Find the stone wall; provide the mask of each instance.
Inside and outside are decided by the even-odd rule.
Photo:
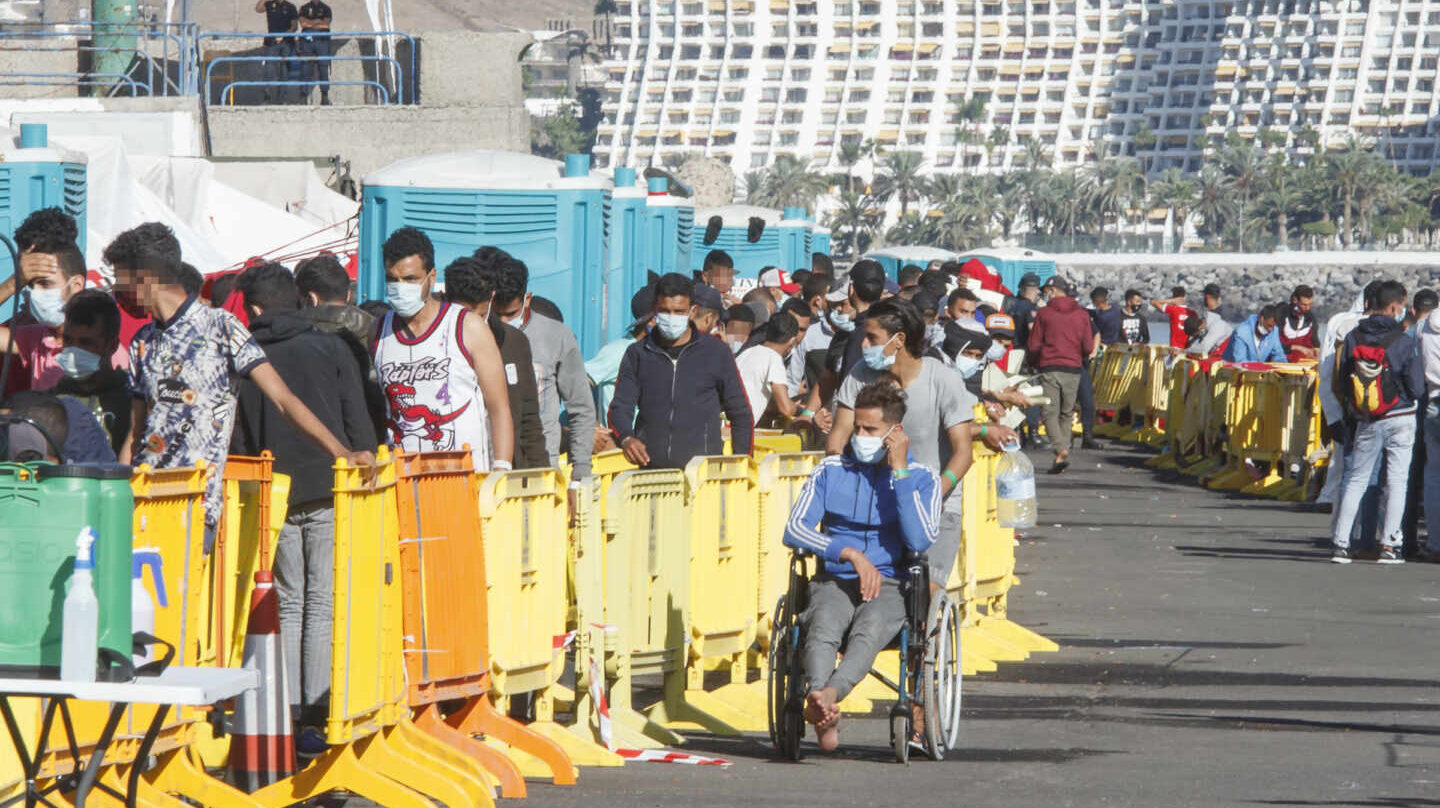
[[[1223,291],[1222,315],[1233,322],[1244,318],[1266,303],[1287,301],[1295,285],[1310,284],[1316,291],[1316,308],[1322,316],[1350,307],[1366,284],[1375,279],[1395,278],[1405,283],[1411,294],[1424,287],[1440,289],[1440,253],[1310,253],[1296,252],[1259,256],[1212,256],[1208,263],[1203,256],[1185,255],[1183,261],[1166,261],[1173,256],[1056,256],[1058,269],[1079,287],[1082,298],[1088,299],[1089,290],[1097,285],[1109,288],[1114,301],[1129,287],[1141,291],[1147,298],[1167,297],[1172,286],[1183,286],[1196,302],[1207,283],[1218,283]]]

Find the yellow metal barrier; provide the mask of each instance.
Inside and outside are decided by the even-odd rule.
[[[535,719],[527,727],[560,745],[569,759],[582,766],[619,766],[624,761],[602,746],[586,742],[554,722],[555,689],[564,668],[569,600],[566,587],[568,562],[566,480],[557,470],[543,469],[489,475],[481,485],[479,503],[486,554],[486,582],[490,615],[496,615],[489,623],[492,694],[503,711],[509,696],[532,693]],[[522,770],[528,763],[520,756]]]
[[[1143,409],[1137,413],[1134,407],[1137,391],[1144,384],[1145,358],[1142,352],[1148,346],[1111,345],[1100,356],[1096,371],[1091,378],[1095,385],[1096,411],[1112,413],[1110,422],[1096,424],[1095,432],[1102,436],[1119,438],[1139,428],[1143,415]]]
[[[430,798],[451,806],[493,806],[489,785],[455,753],[437,747],[409,721],[402,656],[402,602],[400,590],[396,466],[385,447],[380,448],[375,468],[354,468],[337,461],[335,480],[335,592],[330,708],[325,732],[331,748],[301,772],[251,795],[262,807],[281,808],[337,790],[350,791],[388,808],[434,808]]]

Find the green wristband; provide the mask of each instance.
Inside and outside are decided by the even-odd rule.
[[[979,436],[981,440],[984,440],[988,432],[988,425],[982,423]]]
[[[960,481],[957,475],[952,471],[946,468],[942,473],[943,476],[951,481],[952,485],[958,487]]]
[[[902,469],[894,470],[892,472],[892,476],[897,479],[904,479],[910,477],[910,471],[907,467]]]

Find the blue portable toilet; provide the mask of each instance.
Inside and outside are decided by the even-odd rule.
[[[84,252],[86,237],[87,166],[86,155],[51,146],[48,142],[48,128],[43,123],[22,123],[18,134],[8,131],[0,136],[0,232],[9,238],[28,215],[43,208],[58,207],[75,218],[79,232],[79,247]],[[16,272],[9,250],[0,249],[0,281],[10,278]],[[13,297],[0,306],[0,320],[8,320],[13,316],[17,298]]]
[[[801,269],[809,269],[812,262],[812,234],[815,224],[807,218],[806,209],[800,206],[793,206],[784,208],[784,216],[780,225],[784,263],[778,265],[788,273]]]
[[[831,229],[822,225],[816,224],[812,230],[811,253],[822,253],[828,256],[831,252],[832,233]]]
[[[358,287],[361,300],[385,299],[382,244],[391,232],[408,224],[425,232],[435,245],[438,280],[443,283],[443,267],[456,258],[470,254],[482,246],[496,246],[525,262],[529,270],[529,290],[556,303],[587,356],[603,344],[604,292],[608,208],[611,196],[610,179],[589,173],[589,155],[568,155],[564,163],[526,154],[494,151],[472,151],[414,157],[397,162],[365,177],[360,224],[360,265]]]
[[[659,274],[672,272],[689,273],[692,265],[694,206],[690,199],[675,196],[670,193],[669,180],[664,177],[653,177],[648,179],[648,194],[646,198],[646,218],[647,222],[646,251],[647,268]]]
[[[629,301],[635,290],[646,282],[644,261],[647,245],[646,191],[637,185],[636,170],[626,167],[617,167],[614,171],[614,185],[609,220],[610,224],[605,277],[605,304],[602,316],[602,333],[605,343],[619,338],[630,321]]]
[[[959,260],[964,261],[972,257],[977,259],[1000,274],[1002,282],[1009,290],[1017,291],[1020,278],[1027,273],[1036,273],[1042,282],[1056,274],[1056,263],[1051,257],[1038,251],[1022,248],[1005,247],[974,250],[962,254]]]
[[[884,268],[887,275],[892,279],[896,278],[901,267],[908,264],[914,264],[924,269],[932,260],[949,261],[955,260],[957,254],[938,248],[926,246],[895,246],[868,252],[862,258],[878,261]]]
[[[748,205],[731,205],[722,207],[695,211],[695,236],[691,265],[696,272],[702,269],[705,257],[711,250],[719,249],[728,253],[733,260],[737,277],[755,278],[764,267],[773,266],[789,271],[809,265],[809,231],[805,221],[787,220],[783,211]],[[711,218],[719,215],[722,223],[719,234],[711,244],[704,241]],[[762,220],[764,228],[758,239],[753,243],[748,240],[748,230],[751,218]]]

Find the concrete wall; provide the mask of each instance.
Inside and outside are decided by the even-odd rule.
[[[405,157],[461,150],[492,149],[529,152],[529,118],[522,106],[434,107],[321,107],[307,108],[259,107],[211,108],[209,116],[213,156],[221,157],[313,158],[338,155],[352,163],[352,174],[357,178]]]
[[[89,94],[77,90],[72,78],[22,78],[14,74],[75,74],[77,70],[77,41],[72,38],[56,38],[37,43],[33,41],[11,40],[0,41],[0,82],[0,99],[71,98]]]
[[[211,147],[217,157],[313,158],[337,155],[350,162],[353,175],[357,178],[397,160],[418,155],[478,148],[529,152],[529,118],[524,108],[520,66],[516,56],[530,40],[529,34],[456,31],[426,34],[417,38],[418,105],[390,106],[359,105],[359,88],[335,88],[332,98],[337,106],[264,106],[247,97],[251,105],[211,105],[208,112]],[[334,77],[359,75],[359,63],[341,63]],[[343,53],[362,46],[351,42],[336,51]],[[216,54],[229,43],[217,43]]]

